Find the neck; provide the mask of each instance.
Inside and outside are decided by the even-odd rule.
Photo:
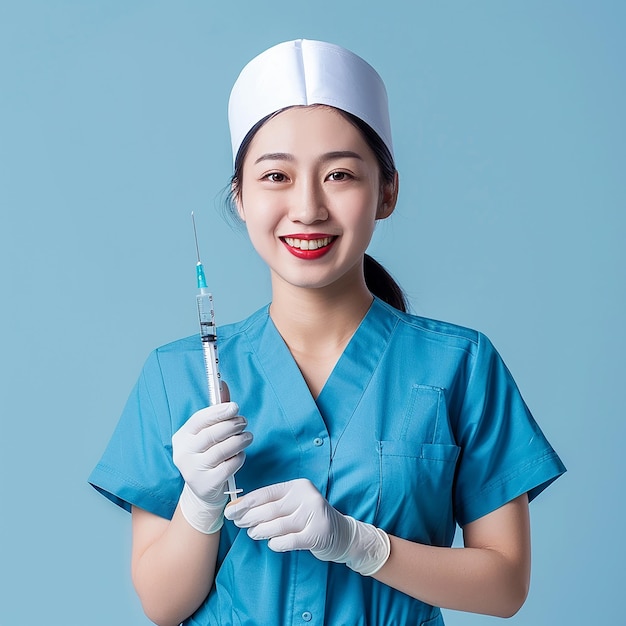
[[[312,355],[338,348],[343,349],[371,306],[372,296],[364,281],[353,281],[348,285],[336,283],[327,287],[312,289],[283,284],[277,285],[278,279],[273,277],[273,299],[270,308],[270,315],[279,332],[292,351],[308,353]]]

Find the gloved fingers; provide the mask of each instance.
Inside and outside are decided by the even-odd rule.
[[[225,402],[223,403],[201,409],[194,413],[177,432],[174,437],[180,432],[192,434],[196,434],[207,427],[225,420],[228,420],[236,416],[239,411],[238,405],[234,402]]]
[[[275,552],[285,552],[295,550],[302,550],[311,549],[311,542],[310,538],[302,533],[292,533],[271,538],[268,542],[268,547]]]
[[[203,452],[197,454],[198,462],[198,466],[206,470],[211,470],[223,464],[240,453],[252,443],[253,435],[248,430],[239,434],[233,435],[225,440],[215,444],[211,447]]]
[[[227,479],[238,471],[244,465],[246,454],[243,450],[234,456],[226,460],[213,470],[215,478],[215,483],[219,482],[226,483]]]
[[[248,530],[248,535],[255,539],[269,539],[268,547],[276,552],[284,552],[294,550],[317,550],[325,548],[334,541],[335,537],[326,529],[315,528],[315,524],[310,525],[304,520],[290,517],[281,519],[279,524],[274,526],[262,525]],[[257,534],[266,536],[256,536]]]
[[[188,450],[200,452],[206,451],[216,444],[224,441],[233,436],[241,433],[247,426],[247,420],[241,416],[236,416],[231,418],[206,427],[197,433],[186,437],[185,446]]]
[[[243,466],[246,456],[243,451],[226,460],[215,468],[211,469],[209,474],[199,476],[198,479],[193,481],[193,486],[189,483],[187,483],[192,490],[196,493],[199,498],[212,505],[220,504],[225,505],[228,500],[224,494],[227,488],[227,481],[229,477],[233,475]]]
[[[305,493],[310,491],[320,494],[308,479],[295,479],[293,480],[274,484],[254,490],[239,498],[228,507],[228,518],[234,521],[242,518],[248,511],[272,502],[290,501],[299,504],[303,499]]]
[[[290,493],[289,482],[274,484],[249,492],[228,506],[226,514],[227,518],[235,522],[238,527],[245,528],[255,526],[263,522],[290,514],[298,506],[298,502],[289,497]]]
[[[238,527],[244,528],[248,528],[248,535],[253,539],[257,540],[270,539],[278,536],[300,532],[305,529],[307,521],[307,515],[299,515],[298,511],[285,514],[271,515],[264,520],[252,523],[250,515],[259,509],[255,509],[254,511],[250,512],[239,521],[235,522]],[[269,514],[269,509],[265,511]]]
[[[282,500],[268,502],[242,512],[232,511],[230,509],[235,507],[236,503],[229,507],[228,517],[240,528],[249,528],[258,527],[275,522],[278,524],[294,515],[298,506],[286,501]],[[270,538],[273,534],[265,534],[265,535],[252,538]]]

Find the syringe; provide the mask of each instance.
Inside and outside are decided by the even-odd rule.
[[[217,337],[212,294],[208,291],[203,266],[200,259],[194,213],[191,212],[197,255],[196,269],[198,293],[196,297],[200,324],[200,333],[207,379],[209,400],[210,405],[222,403],[221,388],[221,379],[218,366],[217,345]],[[237,499],[237,494],[244,490],[237,488],[234,476],[230,476],[227,481],[228,487],[226,492],[230,497],[231,501]]]

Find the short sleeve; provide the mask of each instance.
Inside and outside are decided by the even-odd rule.
[[[454,502],[457,521],[463,526],[491,512],[524,493],[532,500],[565,471],[565,467],[536,423],[525,403],[510,373],[490,341],[484,335],[478,334],[478,345],[461,408],[456,421],[456,435],[461,451],[455,484]]]
[[[182,477],[173,462],[171,448],[172,422],[157,352],[155,350],[148,358],[137,382],[130,395],[120,419],[101,459],[89,477],[89,483],[111,501],[129,511],[133,505],[170,520],[177,505],[183,483]]]

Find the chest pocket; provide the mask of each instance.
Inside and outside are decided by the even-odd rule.
[[[436,387],[415,384],[412,388],[402,419],[384,425],[378,445],[380,471],[379,496],[375,522],[389,532],[412,540],[435,545],[449,545],[453,539],[455,526],[452,507],[454,477],[459,451],[450,428],[444,390]]]

